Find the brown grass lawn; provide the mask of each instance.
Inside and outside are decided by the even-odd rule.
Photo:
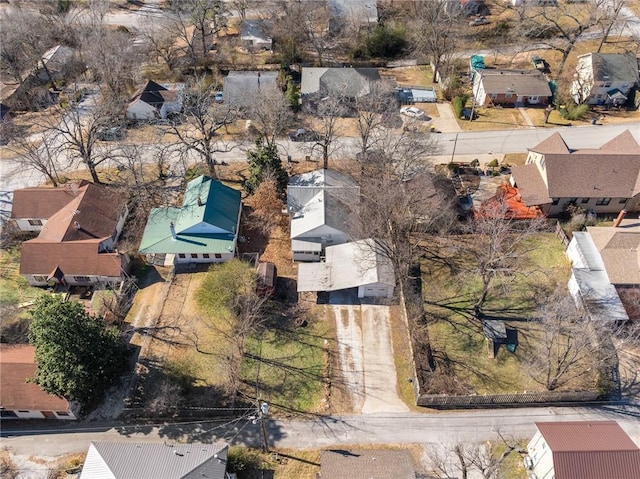
[[[474,131],[497,130],[528,128],[528,125],[519,110],[515,108],[492,107],[490,108],[475,108],[478,115],[478,119],[471,121],[467,121],[458,119],[458,123],[464,131]]]
[[[486,342],[477,321],[469,319],[452,308],[469,308],[479,284],[476,276],[464,274],[454,274],[440,263],[423,262],[424,294],[427,312],[432,319],[429,329],[433,347],[436,355],[440,360],[443,368],[449,368],[450,374],[455,376],[459,389],[468,393],[491,394],[542,390],[541,386],[531,379],[522,364],[533,349],[541,334],[541,329],[536,323],[527,321],[535,311],[535,303],[549,291],[565,287],[569,272],[569,267],[560,241],[551,233],[544,233],[530,240],[536,249],[527,254],[526,264],[516,273],[503,279],[492,292],[486,306],[486,314],[505,318],[506,326],[517,331],[518,346],[514,354],[501,347],[495,359],[489,358]],[[592,388],[594,377],[590,376],[582,382],[567,385],[567,389]],[[463,257],[452,257],[448,261],[461,261]],[[480,237],[473,241],[481,241]]]

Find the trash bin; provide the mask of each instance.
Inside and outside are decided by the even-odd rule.
[[[592,125],[596,125],[597,123],[597,117],[596,119],[595,117],[591,119],[591,123]]]

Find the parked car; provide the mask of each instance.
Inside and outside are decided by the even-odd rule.
[[[96,132],[96,136],[98,140],[105,141],[118,141],[124,139],[126,132],[125,128],[121,126],[114,126],[112,127],[100,127]]]
[[[223,92],[221,91],[217,91],[215,94],[215,102],[218,103],[222,103],[223,101]]]
[[[427,121],[431,120],[431,118],[425,114],[425,112],[415,107],[404,107],[400,109],[401,114],[416,119]]]
[[[479,17],[474,19],[469,22],[469,26],[477,26],[486,25],[490,23],[491,22],[484,17]]]
[[[478,115],[474,110],[472,114],[472,110],[468,108],[464,108],[466,109],[463,109],[461,114],[460,119],[465,120],[476,120],[478,117]]]
[[[291,141],[302,142],[315,141],[319,140],[319,135],[315,132],[313,130],[309,130],[304,128],[298,128],[298,129],[289,133],[289,138]]]

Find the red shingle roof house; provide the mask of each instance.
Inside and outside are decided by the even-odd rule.
[[[543,422],[535,423],[538,430],[528,445],[528,456],[525,462],[532,471],[536,479],[640,479],[640,449],[615,421],[575,421],[573,422]]]
[[[36,365],[34,361],[35,351],[34,346],[19,344],[20,345],[0,344],[0,415],[1,419],[32,418],[76,419],[67,400],[47,393],[36,384],[25,382],[30,378],[35,377]]]
[[[106,187],[87,182],[77,186],[54,193],[51,188],[32,188],[15,191],[12,214],[17,221],[27,219],[31,226],[33,218],[46,219],[42,225],[33,225],[41,228],[38,237],[24,242],[22,246],[20,273],[32,286],[45,286],[52,282],[71,285],[94,285],[104,283],[115,283],[122,280],[128,258],[114,250],[115,244],[122,230],[128,211],[126,204],[122,196]]]
[[[553,216],[563,212],[569,204],[599,213],[617,214],[623,209],[630,212],[638,210],[640,202],[640,146],[629,130],[626,130],[597,149],[583,149],[573,150],[569,148],[559,133],[555,133],[534,147],[530,149],[525,165],[512,168],[511,184],[517,187],[526,206],[539,206],[546,215]]]

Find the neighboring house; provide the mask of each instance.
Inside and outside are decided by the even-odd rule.
[[[235,256],[238,231],[242,208],[240,191],[229,187],[216,180],[204,175],[188,182],[181,207],[171,207],[155,208],[151,210],[138,251],[147,255],[148,261],[157,264],[190,263],[218,263],[231,260]]]
[[[41,58],[36,73],[38,79],[45,82],[64,78],[74,62],[75,54],[74,49],[64,46],[58,45],[44,52]]]
[[[347,176],[332,170],[326,170],[322,169],[291,177],[287,190],[287,204],[291,219],[291,233],[293,261],[320,261],[323,249],[327,246],[341,244],[350,240],[348,228],[353,209],[358,203],[359,197],[359,187]]]
[[[4,103],[0,103],[0,122],[3,122],[8,121],[11,119],[10,112],[10,108],[6,105]]]
[[[320,479],[364,479],[379,478],[416,479],[415,467],[410,452],[405,450],[376,450],[335,449],[321,451],[321,466]]]
[[[263,20],[246,19],[242,21],[240,32],[240,36],[242,47],[252,52],[263,50],[272,50],[272,38],[265,33],[264,24]]]
[[[476,105],[482,106],[493,105],[544,105],[549,102],[552,94],[548,81],[539,70],[502,70],[482,69],[476,71],[473,80],[473,89]]]
[[[302,263],[298,265],[298,292],[331,292],[357,288],[357,298],[372,298],[376,297],[389,298],[393,296],[395,285],[395,276],[390,260],[378,252],[378,245],[371,239],[367,239],[334,246],[328,246],[325,251],[325,261],[317,263]]]
[[[640,449],[615,421],[568,421],[566,422],[535,422],[537,431],[527,446],[528,456],[525,457],[525,464],[531,471],[533,479],[640,479]]]
[[[64,193],[69,200],[45,221],[39,219],[27,221],[31,227],[40,227],[35,222],[41,221],[43,224],[37,237],[22,243],[20,273],[32,286],[45,286],[53,284],[72,285],[96,285],[120,282],[124,277],[128,260],[127,256],[118,252],[115,247],[128,213],[126,202],[121,195],[103,186],[87,182],[79,186],[71,188]],[[34,211],[27,216],[47,216],[48,212],[45,204],[48,198],[53,198],[50,188],[32,188],[15,191],[19,200],[25,195],[34,201]],[[65,195],[54,197],[62,203]]]
[[[138,90],[127,107],[126,112],[127,119],[150,121],[160,119],[166,119],[169,114],[181,112],[182,108],[185,88],[184,83],[162,84],[149,80],[145,86]]]
[[[575,78],[571,86],[571,93],[577,103],[586,103],[592,105],[621,105],[625,103],[629,94],[639,83],[638,61],[633,53],[613,54],[589,53],[578,57]]]
[[[71,420],[76,418],[69,403],[66,399],[47,393],[34,383],[27,381],[34,377],[36,369],[35,356],[35,347],[25,344],[0,344],[0,416],[2,420],[9,419],[60,419]]]
[[[268,71],[233,71],[224,79],[223,92],[224,102],[236,108],[247,108],[253,105],[259,100],[260,91],[273,90],[277,90],[277,84],[278,72]]]
[[[378,23],[378,8],[376,0],[327,0],[329,12],[329,30],[333,32],[338,31],[345,26],[354,27],[375,27]]]
[[[10,217],[21,232],[37,232],[41,231],[47,220],[62,208],[76,198],[80,192],[80,188],[90,184],[84,180],[77,184],[66,185],[56,188],[34,187],[15,190],[13,194],[12,208]]]
[[[303,98],[312,95],[318,98],[325,96],[330,93],[338,93],[342,98],[352,99],[364,96],[369,94],[371,82],[380,80],[381,79],[377,69],[373,68],[334,68],[302,67],[301,89],[300,92]]]
[[[638,210],[640,199],[640,146],[630,132],[626,130],[599,148],[571,150],[567,145],[559,133],[555,133],[534,147],[530,149],[525,165],[512,167],[511,185],[517,187],[526,206],[540,206],[546,215],[554,216],[564,211],[571,204],[596,213],[618,214],[623,208],[630,212]]]
[[[572,275],[569,281],[569,289],[577,303],[583,305],[592,319],[623,322],[630,319],[620,296],[626,291],[640,286],[640,219],[624,219],[622,213],[612,227],[588,227],[586,232],[575,232],[567,250],[567,255],[572,263]]]
[[[186,444],[165,442],[161,443],[103,442],[91,441],[79,479],[132,479],[137,478],[172,479],[227,479],[226,467],[228,460],[228,444],[210,444],[194,443]]]

